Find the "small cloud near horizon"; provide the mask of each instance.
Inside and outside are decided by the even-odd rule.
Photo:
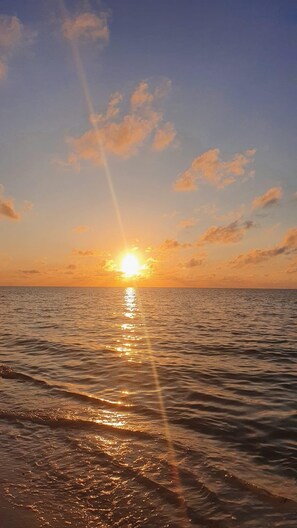
[[[82,250],[78,249],[73,249],[72,252],[73,256],[74,255],[85,257],[90,256],[94,256],[98,255],[98,251],[91,249]]]
[[[205,256],[200,256],[198,257],[193,257],[183,263],[181,267],[189,269],[194,268],[200,266],[204,263],[205,259]]]
[[[243,254],[239,255],[229,263],[235,267],[240,267],[245,266],[251,264],[257,264],[263,262],[279,255],[289,255],[295,253],[297,250],[297,226],[288,230],[284,236],[282,242],[278,245],[271,248],[261,249],[253,249]]]
[[[75,227],[71,230],[74,231],[76,233],[84,233],[88,231],[89,231],[89,226],[83,225],[79,225]]]
[[[172,250],[180,248],[187,248],[192,247],[192,243],[181,243],[176,240],[172,239],[167,239],[161,244],[160,249],[163,250]]]
[[[197,220],[193,218],[188,218],[190,219],[185,219],[180,221],[177,227],[178,227],[181,229],[189,229],[197,225]]]
[[[26,269],[24,270],[19,270],[20,273],[24,275],[30,275],[39,274],[40,272],[39,270],[35,269],[30,269],[26,270]]]
[[[243,237],[246,231],[254,227],[254,223],[251,221],[245,221],[241,223],[238,220],[231,223],[226,226],[212,226],[207,229],[201,236],[198,240],[197,244],[202,245],[206,243],[215,244],[225,244],[236,243],[240,241]]]

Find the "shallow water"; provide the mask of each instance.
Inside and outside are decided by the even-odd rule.
[[[297,290],[102,289],[90,288],[0,288],[0,451],[1,461],[0,488],[11,503],[35,512],[40,527],[62,528],[68,526],[79,528],[121,527],[126,528],[220,527],[225,528],[297,528],[297,416],[296,411],[297,367]]]

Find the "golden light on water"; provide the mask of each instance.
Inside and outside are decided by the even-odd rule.
[[[124,276],[124,277],[128,278],[135,277],[139,275],[141,271],[141,266],[138,258],[135,254],[127,253],[123,258],[121,262],[120,269]]]

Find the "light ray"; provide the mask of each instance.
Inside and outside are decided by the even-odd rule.
[[[99,154],[102,161],[105,175],[108,185],[124,246],[127,249],[126,238],[119,206],[114,187],[111,172],[100,136],[96,121],[91,117],[95,114],[90,92],[78,47],[77,41],[73,38],[69,38],[74,61],[85,99],[89,121],[94,131]],[[190,525],[186,510],[186,504],[179,474],[174,446],[172,439],[163,396],[151,343],[144,312],[142,308],[142,304],[140,301],[140,312],[143,320],[145,331],[145,337],[149,353],[155,385],[157,390],[159,404],[163,422],[164,430],[168,448],[170,464],[172,469],[172,475],[175,486],[176,492],[179,498],[179,503],[181,514],[181,519],[182,527],[186,527]],[[61,0],[61,5],[62,19],[67,21],[67,11],[63,0]]]
[[[96,142],[100,158],[102,161],[104,172],[111,196],[119,228],[124,246],[127,247],[127,245],[121,214],[117,198],[109,165],[101,139],[96,121],[91,117],[95,115],[94,108],[86,76],[79,51],[77,40],[73,37],[71,37],[66,39],[69,40],[74,61],[84,96],[86,104],[89,122],[92,127],[95,134]],[[67,19],[67,11],[63,0],[61,0],[61,6],[62,18],[65,22]]]

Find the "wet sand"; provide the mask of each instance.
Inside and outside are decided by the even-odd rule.
[[[35,513],[12,505],[8,500],[4,498],[2,493],[0,491],[0,528],[39,528],[40,525],[37,518]]]

